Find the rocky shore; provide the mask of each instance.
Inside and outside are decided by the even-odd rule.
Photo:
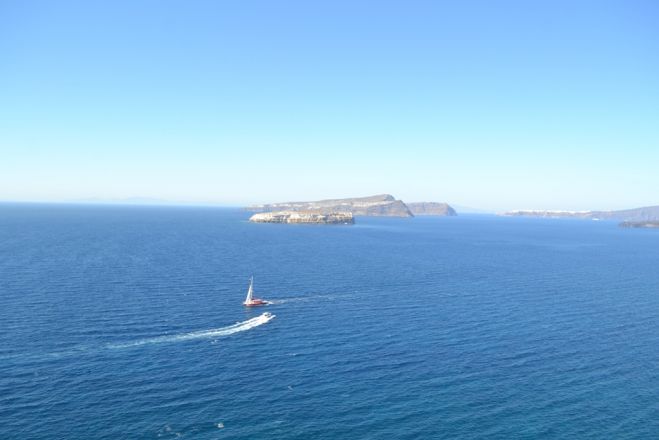
[[[291,211],[278,211],[276,212],[265,212],[252,215],[249,220],[250,222],[261,223],[274,223],[297,224],[354,224],[354,218],[351,212],[346,212],[323,213],[319,212]]]

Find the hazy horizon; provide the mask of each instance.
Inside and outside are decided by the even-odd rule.
[[[244,208],[254,205],[269,203],[314,201],[337,198],[333,197],[316,198],[307,200],[296,199],[284,200],[271,200],[259,202],[231,203],[224,203],[220,201],[195,201],[173,200],[139,197],[129,197],[127,198],[105,199],[92,198],[88,199],[38,200],[0,200],[0,203],[50,204],[75,205],[107,205],[130,206],[155,206],[188,207]],[[604,208],[598,207],[587,209],[574,209],[570,210],[559,208],[535,208],[521,207],[496,210],[462,205],[439,200],[402,200],[406,203],[423,202],[440,202],[447,203],[459,213],[466,214],[496,214],[508,211],[575,211],[599,211],[620,210],[658,206],[658,205],[631,206],[616,208]],[[364,197],[368,195],[355,196],[355,197]]]
[[[659,147],[659,57],[658,4],[640,0],[629,2],[497,2],[443,3],[419,1],[401,3],[211,2],[3,2],[0,6],[0,82],[0,200],[42,202],[147,198],[179,203],[230,205],[350,197],[389,193],[405,201],[436,201],[494,212],[514,209],[607,210],[659,205]]]

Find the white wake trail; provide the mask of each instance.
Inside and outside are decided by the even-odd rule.
[[[287,297],[283,297],[278,299],[271,299],[269,302],[274,305],[280,305],[289,303],[306,302],[316,301],[321,300],[325,300],[329,301],[334,300],[354,297],[357,295],[354,293],[350,293],[346,294],[323,294],[304,296]]]
[[[240,332],[245,331],[264,324],[273,319],[276,315],[271,314],[266,312],[256,317],[228,326],[214,329],[204,330],[187,333],[172,335],[167,335],[143,339],[127,343],[113,344],[107,345],[107,348],[114,348],[112,349],[133,347],[150,344],[167,343],[185,341],[197,339],[211,338],[215,338],[227,336]]]

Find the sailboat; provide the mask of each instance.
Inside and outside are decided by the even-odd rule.
[[[249,286],[246,298],[242,305],[244,305],[248,307],[265,305],[269,304],[269,302],[258,298],[254,298],[253,295],[253,277],[251,277]]]

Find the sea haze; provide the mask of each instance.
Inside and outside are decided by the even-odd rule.
[[[610,222],[469,216],[438,218],[358,218],[355,226],[320,226],[251,224],[245,211],[212,208],[27,205],[0,204],[0,437],[27,439],[149,439],[192,438],[196,439],[487,438],[652,438],[659,430],[659,232],[623,229]],[[247,309],[241,305],[250,275],[255,276],[255,293],[275,303],[265,308]],[[262,315],[266,310],[277,316],[268,322]]]

